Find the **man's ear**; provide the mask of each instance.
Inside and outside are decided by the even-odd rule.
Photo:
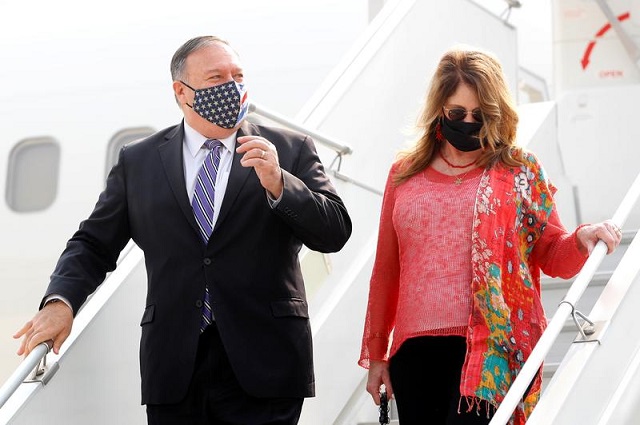
[[[185,94],[186,96],[185,90],[186,88],[184,84],[179,81],[175,80],[177,81],[173,81],[172,87],[173,87],[175,97],[179,104],[183,104],[187,102],[186,101]]]

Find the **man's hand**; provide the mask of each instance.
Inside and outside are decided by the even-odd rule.
[[[256,136],[243,136],[237,138],[237,142],[241,145],[235,150],[239,153],[244,153],[241,162],[242,166],[254,168],[262,186],[269,192],[274,199],[278,199],[283,192],[282,171],[279,165],[278,153],[274,145],[266,139]]]
[[[53,351],[57,355],[61,346],[69,335],[71,331],[73,319],[73,313],[70,307],[64,302],[59,301],[57,302],[49,302],[35,315],[33,319],[26,323],[13,337],[15,339],[23,338],[17,354],[26,356],[37,346],[42,343],[53,339]]]

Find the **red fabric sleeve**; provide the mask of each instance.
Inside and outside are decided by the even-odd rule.
[[[532,259],[542,270],[545,274],[551,277],[558,277],[566,279],[573,277],[579,272],[589,256],[579,251],[576,233],[583,225],[579,226],[574,232],[569,233],[561,222],[555,206],[555,204],[542,235],[536,243],[532,251]]]
[[[394,164],[390,171],[387,181],[383,199],[380,220],[376,255],[370,282],[369,298],[365,322],[360,359],[358,363],[365,368],[369,368],[369,360],[387,360],[390,334],[395,324],[395,318],[397,306],[400,268],[399,259],[399,251],[397,237],[393,223],[393,212],[395,201],[395,185],[392,178],[398,166]]]

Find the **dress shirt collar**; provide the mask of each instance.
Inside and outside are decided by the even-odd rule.
[[[184,129],[185,137],[184,142],[192,156],[195,158],[199,151],[202,147],[204,143],[208,139],[189,126],[185,119],[184,124]],[[222,139],[218,139],[225,147],[229,152],[234,152],[235,143],[236,139],[237,131],[226,138]]]

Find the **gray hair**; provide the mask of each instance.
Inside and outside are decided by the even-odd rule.
[[[191,39],[184,43],[174,54],[172,58],[170,68],[172,79],[174,81],[184,79],[184,70],[187,57],[195,51],[207,46],[218,43],[224,44],[230,47],[230,44],[225,40],[219,37],[213,36],[199,36]]]

